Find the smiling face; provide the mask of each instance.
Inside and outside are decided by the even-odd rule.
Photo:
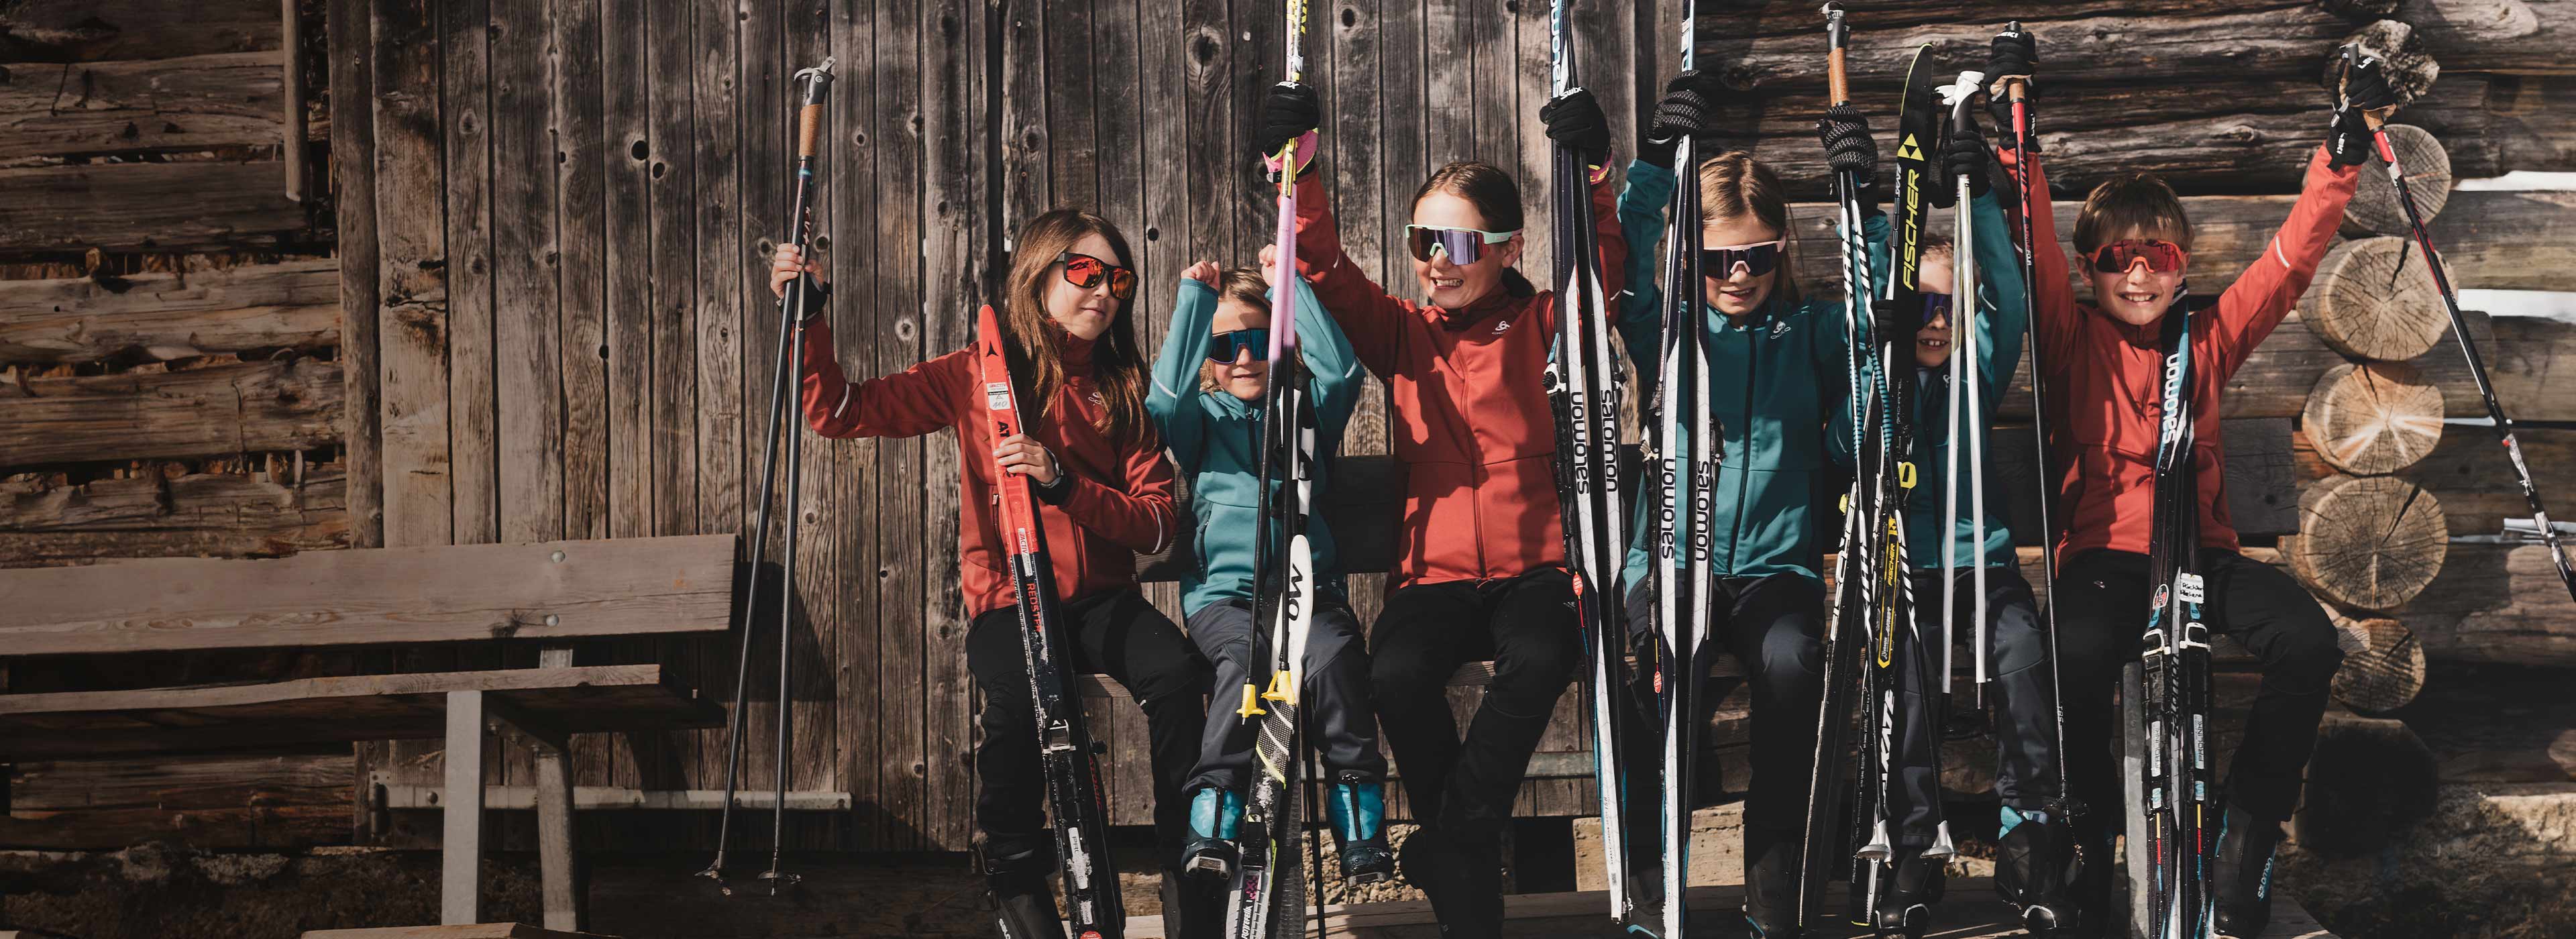
[[[1776,265],[1769,271],[1754,277],[1742,269],[1703,272],[1704,298],[1710,305],[1731,318],[1742,318],[1759,310],[1768,299],[1785,265]],[[1703,249],[1733,247],[1776,240],[1782,237],[1779,231],[1749,214],[1725,217],[1713,217],[1703,222],[1700,245]]]
[[[1213,386],[1246,402],[1258,402],[1267,387],[1266,349],[1238,348],[1232,362],[1203,362],[1200,373],[1203,386]],[[1267,329],[1270,318],[1268,312],[1240,300],[1230,298],[1220,302],[1214,316],[1211,333],[1221,334],[1243,329]]]
[[[1454,310],[1467,307],[1499,288],[1504,272],[1515,264],[1524,247],[1524,238],[1516,233],[1507,243],[1482,245],[1475,263],[1459,265],[1443,251],[1434,251],[1430,260],[1413,259],[1413,269],[1428,301],[1439,308]],[[1492,230],[1487,220],[1468,199],[1449,191],[1437,190],[1425,194],[1414,206],[1412,224],[1438,228]]]
[[[1111,292],[1112,277],[1104,276],[1091,288],[1078,287],[1063,276],[1063,264],[1057,263],[1039,287],[1047,315],[1074,337],[1087,341],[1097,339],[1114,320],[1122,303]],[[1072,253],[1091,256],[1116,264],[1119,256],[1111,242],[1101,234],[1091,233],[1083,236],[1068,249]]]
[[[2081,260],[2093,286],[2097,306],[2118,321],[2133,326],[2143,326],[2158,322],[2175,301],[2187,273],[2187,256],[2184,269],[2167,272],[2154,272],[2141,258],[2119,273],[2104,273],[2092,268],[2089,258]],[[2108,244],[2127,239],[2169,237],[2159,233],[2142,233],[2133,228],[2102,242]]]

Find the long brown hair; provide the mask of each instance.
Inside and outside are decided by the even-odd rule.
[[[1519,189],[1511,175],[1490,164],[1474,161],[1459,161],[1442,167],[1423,183],[1414,196],[1413,203],[1418,205],[1423,198],[1435,192],[1445,192],[1459,197],[1470,203],[1482,218],[1487,231],[1520,231],[1525,225]],[[1512,297],[1527,297],[1535,294],[1535,287],[1515,268],[1507,267],[1502,271],[1501,284]]]
[[[1771,296],[1792,307],[1801,301],[1796,271],[1796,238],[1782,184],[1772,170],[1741,150],[1730,150],[1704,160],[1698,167],[1703,222],[1711,219],[1750,216],[1776,231],[1783,242]]]
[[[1044,299],[1058,257],[1088,235],[1098,234],[1111,244],[1116,265],[1134,267],[1128,242],[1113,224],[1096,214],[1060,207],[1042,214],[1023,225],[1014,242],[1016,248],[1004,289],[1003,317],[1013,357],[1029,393],[1049,419],[1056,417],[1056,396],[1066,381],[1066,370],[1053,336],[1065,332],[1047,312]],[[1147,443],[1153,426],[1145,408],[1146,378],[1131,319],[1132,300],[1116,300],[1116,314],[1093,348],[1094,382],[1100,389],[1107,414],[1095,427],[1114,441]]]

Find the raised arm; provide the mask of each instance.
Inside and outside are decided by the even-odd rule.
[[[818,318],[804,326],[801,350],[804,374],[800,395],[807,423],[817,434],[827,437],[914,437],[948,427],[957,421],[959,404],[971,393],[967,350],[948,353],[894,374],[851,384],[833,355],[833,337],[828,323]]]
[[[2050,362],[2069,362],[2064,352],[2072,346],[2080,330],[2075,296],[2071,284],[2068,258],[2058,235],[2043,163],[2035,160],[2025,162],[2025,150],[2000,145],[1995,152],[2009,179],[2017,181],[2027,172],[2031,197],[2031,231],[2035,282],[2028,291],[2035,332]],[[2005,217],[2018,231],[2017,209]]]
[[[1987,414],[1998,411],[2002,395],[2021,357],[2029,314],[2018,254],[2014,247],[2001,204],[1995,192],[1975,197],[1972,203],[1974,254],[1977,267],[1979,300],[1986,313],[1977,318],[1980,382],[1980,393]]]
[[[1365,381],[1358,355],[1337,320],[1320,306],[1311,288],[1301,279],[1294,284],[1294,300],[1297,305],[1295,327],[1304,364],[1311,376],[1318,429],[1327,439],[1338,439],[1355,408]]]
[[[1181,281],[1168,332],[1153,369],[1146,407],[1162,431],[1164,443],[1182,464],[1196,466],[1202,442],[1204,413],[1196,406],[1201,390],[1198,377],[1211,341],[1211,328],[1219,298],[1213,285],[1187,277]]]
[[[2357,189],[2359,166],[2331,166],[2326,150],[2321,146],[2309,161],[2299,199],[2260,257],[2258,257],[2221,296],[2215,310],[2213,337],[2220,375],[2231,374],[2287,315],[2310,284],[2341,223],[2345,207]]]
[[[1616,211],[1628,253],[1622,280],[1625,289],[1617,295],[1616,328],[1634,364],[1640,401],[1652,401],[1659,378],[1658,357],[1660,353],[1663,294],[1657,278],[1660,264],[1659,243],[1667,223],[1667,212],[1676,180],[1672,169],[1641,159],[1632,161],[1626,173],[1626,187],[1619,197]]]
[[[1337,223],[1322,183],[1311,172],[1296,183],[1298,271],[1311,287],[1320,305],[1337,319],[1360,360],[1370,369],[1384,376],[1397,367],[1406,318],[1411,315],[1403,303],[1387,293],[1348,257],[1338,236]]]

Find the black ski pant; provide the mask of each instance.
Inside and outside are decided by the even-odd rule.
[[[2036,811],[2060,794],[2057,766],[2056,695],[2033,591],[2015,566],[1986,568],[1988,673],[1998,697],[1993,730],[1998,749],[1994,791],[2006,807]],[[1940,651],[1950,646],[1954,634],[1974,635],[1974,568],[1955,571],[1957,608],[1948,624],[1942,620],[1942,573],[1936,568],[1911,574],[1917,641],[1898,642],[1894,666],[1901,699],[1896,721],[1896,780],[1889,793],[1888,815],[1895,821],[1894,839],[1901,845],[1923,849],[1934,842],[1939,814],[1940,783],[1936,759],[1947,703]],[[1925,681],[1932,682],[1932,694],[1925,694]]]
[[[1746,858],[1760,857],[1773,843],[1802,839],[1808,786],[1813,776],[1815,733],[1823,681],[1822,635],[1825,592],[1820,580],[1797,572],[1716,579],[1717,592],[1711,599],[1712,631],[1725,650],[1744,666],[1746,679],[1707,679],[1703,671],[1700,713],[1690,719],[1702,722],[1741,680],[1751,682],[1751,775],[1744,816]],[[1629,591],[1626,612],[1632,639],[1651,629],[1655,598],[1650,585],[1642,582]],[[1628,836],[1639,851],[1655,848],[1655,825],[1631,821]],[[1651,804],[1652,786],[1629,785],[1631,807]],[[1659,753],[1659,743],[1649,740],[1632,743],[1630,752]],[[1653,819],[1653,812],[1631,811],[1632,819]],[[1636,721],[1640,728],[1660,721]]]
[[[1359,622],[1345,602],[1325,596],[1317,605],[1308,634],[1304,655],[1300,718],[1327,773],[1357,772],[1369,783],[1382,780],[1387,767],[1378,742],[1377,717],[1369,691],[1369,660]],[[1266,692],[1272,667],[1268,657],[1254,662],[1255,645],[1267,647],[1266,624],[1257,624],[1250,600],[1235,599],[1216,602],[1188,616],[1188,636],[1214,667],[1214,687],[1199,744],[1197,768],[1187,788],[1211,786],[1239,789],[1246,783],[1254,763],[1255,724],[1238,713],[1247,680]]]
[[[1067,678],[1090,671],[1104,672],[1129,689],[1147,717],[1159,867],[1177,868],[1187,834],[1187,800],[1181,787],[1192,769],[1211,681],[1210,668],[1179,629],[1133,587],[1061,603],[1058,655]],[[977,776],[976,824],[986,837],[988,854],[1005,855],[1042,848],[1051,854],[1054,842],[1047,828],[1047,782],[1040,756],[1035,713],[1017,609],[1008,606],[976,616],[967,633],[967,663],[984,701],[978,722],[983,736],[974,753]]]
[[[2228,550],[2203,548],[2199,554],[2211,631],[2232,636],[2261,660],[2261,683],[2222,792],[2258,819],[2276,823],[2287,819],[2295,806],[2333,675],[2343,659],[2333,626],[2318,602],[2286,573]],[[2150,604],[2149,558],[2137,553],[2096,550],[2073,557],[2058,573],[2059,648],[2065,693],[2066,735],[2070,742],[2068,770],[2074,796],[2093,808],[2084,817],[2078,835],[2104,851],[2121,823],[2125,796],[2111,750],[2120,733],[2114,702],[2121,666],[2136,659]],[[2107,871],[2107,862],[2087,867]]]
[[[1374,628],[1371,646],[1371,690],[1415,819],[1480,844],[1497,836],[1511,808],[1529,761],[1561,695],[1585,660],[1583,636],[1575,618],[1570,576],[1562,569],[1544,567],[1510,579],[1419,584],[1392,591]],[[1451,673],[1464,662],[1492,658],[1495,673],[1462,741],[1444,691]]]

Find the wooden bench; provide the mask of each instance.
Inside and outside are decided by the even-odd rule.
[[[654,664],[575,666],[569,640],[727,632],[736,593],[735,536],[708,535],[592,541],[309,552],[277,560],[162,559],[0,572],[0,648],[20,670],[46,668],[42,657],[265,648],[319,649],[501,639],[540,646],[537,667],[455,672],[361,675],[190,687],[0,694],[0,760],[204,753],[254,747],[401,739],[443,739],[445,745],[441,920],[452,927],[479,921],[486,734],[505,726],[534,749],[544,926],[577,933],[583,920],[571,841],[572,786],[565,748],[569,734],[704,727],[722,723],[720,706],[694,697]]]

